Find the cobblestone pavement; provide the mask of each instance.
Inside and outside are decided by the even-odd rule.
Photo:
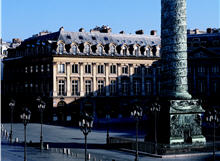
[[[28,161],[70,161],[68,160],[76,161],[80,161],[84,160],[84,151],[83,147],[84,143],[84,137],[82,133],[79,129],[75,128],[69,128],[65,127],[48,125],[43,125],[44,133],[44,141],[56,143],[64,145],[66,143],[75,143],[82,144],[82,148],[71,148],[71,152],[70,155],[64,154],[63,153],[62,149],[56,149],[44,150],[42,153],[38,148],[28,147],[27,154]],[[93,148],[94,149],[88,149],[88,151],[91,155],[91,161],[95,160],[98,161],[113,161],[111,160],[120,161],[134,161],[134,154],[112,150],[97,149]],[[23,153],[24,153],[22,145],[10,145],[6,139],[7,138],[2,136],[1,146],[1,155],[2,161],[18,161],[23,160]],[[179,156],[173,156],[169,158],[157,158],[146,156],[140,156],[140,161],[171,161],[175,160],[180,161],[188,161],[186,160],[195,161],[211,161],[212,154],[200,154],[202,155],[191,156],[187,155]],[[104,144],[106,140],[106,132],[104,131],[93,130],[88,136],[88,144]],[[39,142],[40,126],[39,124],[28,124],[27,129],[27,141]],[[23,139],[23,124],[13,124],[14,133],[13,137],[15,138],[17,137],[22,143]],[[128,135],[125,133],[111,133],[110,136]],[[5,129],[9,132],[10,128],[10,124],[4,124],[3,130]],[[220,153],[217,153],[217,159],[215,160],[220,160]]]

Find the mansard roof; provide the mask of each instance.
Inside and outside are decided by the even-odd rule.
[[[45,35],[39,36],[34,36],[27,39],[23,41],[22,45],[26,44],[35,43],[39,41],[45,42],[50,41],[55,41],[57,42],[61,40],[66,44],[70,44],[73,42],[75,42],[79,44],[86,42],[88,42],[92,45],[98,44],[102,44],[104,45],[112,43],[117,45],[128,44],[126,45],[138,44],[141,46],[145,46],[149,45],[150,46],[159,45],[160,43],[160,37],[158,36],[145,35],[127,34],[116,34],[110,33],[90,32],[71,32],[65,31],[62,27],[58,32],[50,33]]]

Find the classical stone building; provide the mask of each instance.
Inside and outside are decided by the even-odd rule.
[[[8,56],[4,61],[5,66],[4,75],[5,80],[4,85],[5,89],[4,94],[7,98],[15,97],[19,104],[26,102],[32,108],[36,109],[33,103],[38,95],[42,96],[47,102],[47,106],[51,108],[50,114],[53,115],[53,120],[65,121],[78,116],[80,110],[87,108],[89,111],[94,113],[99,118],[105,117],[106,112],[110,112],[111,117],[128,116],[130,115],[129,108],[130,104],[136,99],[143,104],[147,102],[146,95],[149,98],[157,95],[159,81],[156,80],[156,72],[157,68],[151,68],[153,62],[157,61],[160,56],[160,37],[156,35],[156,31],[152,31],[150,36],[143,35],[143,31],[137,31],[135,35],[130,35],[122,33],[118,34],[112,34],[109,27],[103,26],[100,28],[97,27],[89,32],[85,32],[82,28],[77,32],[68,32],[61,28],[58,32],[50,33],[41,33],[23,41],[21,45],[15,49],[8,50]]]
[[[37,112],[36,97],[40,96],[47,102],[48,121],[64,121],[77,120],[80,110],[87,109],[94,113],[97,118],[104,118],[106,113],[110,113],[111,118],[126,117],[130,116],[130,109],[135,102],[145,107],[149,107],[150,101],[160,95],[160,37],[156,35],[156,31],[152,30],[150,35],[145,35],[142,30],[137,31],[136,34],[126,34],[123,32],[114,35],[109,27],[104,26],[97,27],[89,32],[85,32],[83,28],[77,32],[67,32],[62,28],[57,32],[52,33],[46,32],[42,32],[23,41],[21,45],[14,49],[8,49],[8,57],[4,59],[4,69],[3,98],[3,113],[8,104],[9,100],[13,98],[17,100],[17,113],[26,104],[33,112],[33,120],[37,120],[39,115],[35,116],[35,112]],[[217,97],[220,91],[220,79],[219,74],[220,60],[220,50],[219,40],[220,34],[218,30],[208,29],[208,32],[188,31],[189,83],[189,90],[193,97],[213,98],[213,95]]]

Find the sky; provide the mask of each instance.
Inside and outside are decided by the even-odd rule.
[[[58,31],[61,26],[65,28],[63,30],[77,32],[82,27],[87,31],[97,26],[107,25],[111,27],[113,33],[118,33],[122,30],[129,34],[130,33],[134,34],[136,30],[143,29],[145,34],[150,34],[150,30],[157,30],[160,35],[160,21],[161,0],[2,0],[1,9],[2,7],[0,18],[1,16],[1,35],[4,41],[10,41],[14,38],[20,38],[23,40],[43,30],[54,32]],[[193,29],[197,28],[205,31],[207,27],[215,28],[220,28],[220,0],[187,0],[187,29]]]

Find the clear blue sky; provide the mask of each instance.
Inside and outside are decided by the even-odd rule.
[[[160,0],[2,0],[2,37],[4,41],[9,41],[13,38],[18,38],[25,39],[43,30],[48,30],[53,32],[57,31],[62,25],[66,31],[78,31],[79,28],[83,27],[87,31],[88,31],[96,26],[109,25],[112,29],[113,33],[117,33],[123,29],[126,33],[133,33],[139,29],[143,29],[146,34],[149,34],[150,30],[156,29],[160,35],[160,8],[161,10]],[[219,28],[220,14],[220,4],[219,0],[187,0],[187,4],[188,28],[193,29],[197,28],[205,30],[208,27]]]

